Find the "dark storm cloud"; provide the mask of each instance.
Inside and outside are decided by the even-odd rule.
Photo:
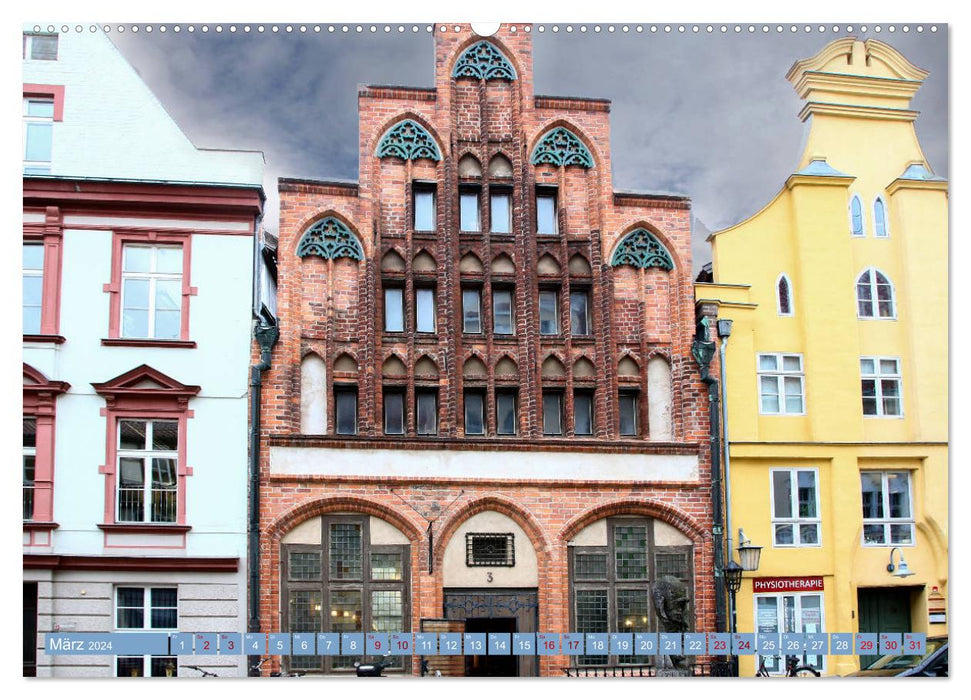
[[[800,157],[806,127],[796,118],[802,104],[784,76],[794,61],[811,56],[839,34],[768,32],[629,34],[534,33],[535,92],[610,98],[614,187],[691,195],[697,220],[694,245],[696,268],[710,258],[705,233],[729,226],[756,212],[776,194]],[[267,160],[267,227],[276,231],[277,200],[274,185],[278,176],[358,179],[357,84],[433,85],[433,40],[423,27],[419,33],[363,34],[162,34],[112,35],[113,40],[197,146],[211,148],[250,148],[263,150]],[[886,41],[931,74],[915,98],[918,136],[929,162],[939,175],[948,176],[947,28],[936,33],[856,34]]]

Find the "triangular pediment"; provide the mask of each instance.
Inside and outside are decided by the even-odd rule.
[[[135,394],[168,395],[175,397],[185,397],[197,395],[200,390],[200,386],[186,385],[154,368],[144,364],[105,382],[91,384],[99,395]]]

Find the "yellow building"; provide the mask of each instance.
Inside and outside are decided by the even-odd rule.
[[[831,42],[814,57],[795,63],[786,76],[805,103],[799,117],[810,124],[805,152],[778,195],[752,218],[711,235],[714,283],[698,283],[695,295],[703,313],[735,321],[725,347],[732,533],[741,527],[752,542],[763,547],[759,571],[745,574],[737,599],[738,631],[925,632],[929,637],[947,634],[948,266],[947,182],[932,173],[918,143],[910,101],[928,74],[885,43],[847,38]],[[812,660],[828,675],[848,673],[860,668],[860,657],[831,655]],[[740,675],[753,675],[756,661],[742,656]],[[902,556],[913,575],[900,578]]]

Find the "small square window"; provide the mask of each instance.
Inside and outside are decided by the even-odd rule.
[[[760,413],[765,414],[790,415],[800,415],[805,413],[804,381],[802,356],[797,354],[758,354],[758,379],[760,399]]]
[[[58,51],[58,34],[24,34],[24,57],[33,60],[56,60]]]
[[[862,404],[864,416],[884,417],[902,417],[902,380],[899,360],[894,358],[864,357],[860,359]]]
[[[510,533],[466,533],[467,555],[466,565],[470,567],[488,566],[503,567],[515,567],[514,535]]]

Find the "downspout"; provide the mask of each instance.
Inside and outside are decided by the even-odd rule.
[[[272,349],[279,337],[279,328],[275,325],[268,325],[261,320],[256,325],[254,335],[260,347],[260,362],[251,367],[250,388],[250,424],[249,466],[248,571],[249,610],[247,630],[253,632],[260,632],[259,578],[260,564],[259,537],[259,469],[261,418],[260,410],[261,402],[261,385],[263,372],[271,367],[271,357]],[[259,660],[259,656],[251,656],[248,660],[249,675],[260,675],[258,670],[253,670]]]
[[[726,360],[727,343],[731,333],[731,320],[723,319],[718,322],[720,372],[721,380],[722,437],[724,449],[724,475],[726,539],[726,561],[733,561],[731,476],[729,432],[727,398],[727,383]],[[736,612],[734,602],[734,595],[729,600],[729,613],[732,624],[732,629],[735,629]]]
[[[712,530],[714,557],[715,608],[716,616],[716,631],[726,631],[726,615],[725,592],[723,569],[723,534],[721,492],[721,445],[719,425],[719,381],[709,374],[710,364],[716,351],[715,343],[709,340],[709,322],[707,317],[703,317],[697,328],[696,337],[692,345],[692,354],[699,366],[702,381],[708,386],[710,426],[711,482],[712,515],[713,517]]]

